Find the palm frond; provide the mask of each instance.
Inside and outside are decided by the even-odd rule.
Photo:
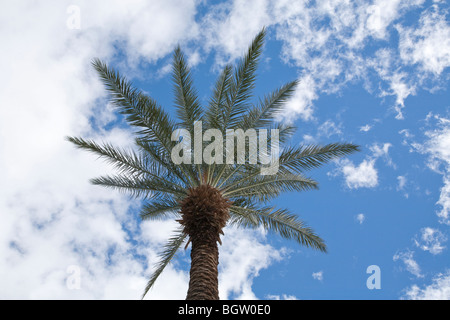
[[[153,273],[145,288],[142,298],[142,300],[154,284],[165,268],[170,262],[173,258],[178,250],[186,239],[186,236],[180,227],[176,232],[168,241],[164,246],[164,250],[159,254],[160,260],[156,265],[156,269]]]
[[[181,207],[179,202],[175,199],[170,199],[164,198],[166,199],[158,199],[144,205],[141,210],[140,217],[144,220],[149,220],[164,219],[170,217],[178,217],[179,215],[178,211]]]
[[[323,146],[315,145],[285,148],[280,154],[278,161],[278,175],[301,175],[308,170],[319,167],[330,161],[350,154],[359,151],[359,146],[347,143],[334,143]],[[264,165],[259,163],[256,165],[237,165],[233,171],[225,170],[225,177],[219,185],[228,190],[239,184],[252,179],[260,175],[261,169]],[[269,142],[270,145],[270,137]]]
[[[160,177],[145,178],[120,175],[111,176],[102,176],[97,178],[91,179],[91,184],[107,187],[121,191],[130,193],[133,197],[143,197],[144,199],[157,197],[163,194],[169,194],[178,197],[186,196],[186,190],[174,183],[166,180]]]
[[[226,65],[223,70],[216,82],[214,91],[212,97],[210,101],[209,106],[205,113],[205,129],[218,129],[223,132],[224,130],[222,114],[222,110],[225,106],[226,100],[226,94],[229,89],[232,77],[232,68],[230,65]]]
[[[283,104],[291,97],[294,92],[299,81],[295,80],[284,85],[265,97],[259,104],[248,111],[236,125],[236,128],[241,128],[246,131],[249,128],[258,128],[270,126],[274,119],[279,113],[283,108]]]
[[[241,164],[235,164],[229,165],[227,164],[217,165],[217,171],[212,172],[210,181],[212,185],[219,188],[228,183],[234,178],[238,178],[247,179],[247,177],[257,175],[261,173],[261,168],[266,165],[259,163],[255,165],[251,165],[247,163]],[[278,123],[273,127],[268,129],[268,132],[271,132],[272,128],[278,130],[278,139],[279,144],[283,144],[288,139],[292,136],[296,129],[296,127],[289,124]],[[267,146],[272,146],[272,137],[271,135],[267,137]],[[234,150],[230,151],[234,153],[234,159],[237,159],[237,146],[235,143]],[[225,145],[224,147],[225,151],[227,149]],[[246,148],[249,146],[247,144]],[[248,163],[248,158],[246,160]]]
[[[240,228],[251,228],[255,229],[255,228],[259,227],[260,223],[258,218],[252,213],[254,212],[249,212],[243,209],[252,203],[246,199],[242,198],[237,198],[233,201],[233,205],[229,209],[230,214],[230,218],[227,225],[233,225]]]
[[[169,153],[172,148],[173,144],[171,140],[171,135],[174,130],[174,126],[169,116],[157,102],[140,91],[133,87],[131,83],[117,71],[109,67],[99,59],[94,59],[92,64],[109,92],[113,104],[118,108],[120,113],[126,116],[126,119],[129,124],[140,128],[139,134],[143,135],[146,138],[161,145],[164,150]]]
[[[108,143],[99,144],[94,141],[75,137],[66,137],[66,140],[75,144],[78,148],[86,150],[97,155],[113,165],[120,173],[124,174],[128,173],[134,175],[141,175],[145,174],[153,176],[155,171],[150,168],[151,166],[147,158],[144,154],[139,155],[132,150],[128,151],[123,150]]]
[[[266,30],[262,28],[262,31],[255,37],[244,58],[240,60],[235,70],[233,78],[227,91],[226,102],[222,113],[223,119],[223,130],[227,128],[233,128],[239,120],[239,117],[245,112],[248,107],[248,101],[251,96],[255,85],[256,71],[260,56],[262,52]]]
[[[157,145],[148,141],[144,139],[136,139],[135,142],[137,146],[141,148],[143,152],[144,152],[151,158],[161,166],[165,168],[169,177],[176,176],[185,187],[191,185],[192,180],[190,179],[195,179],[195,174],[190,169],[190,167],[182,164],[180,165],[175,165],[172,161],[170,157],[170,153],[166,153],[165,151],[160,149]]]
[[[305,223],[299,219],[297,215],[291,214],[287,209],[276,209],[272,207],[258,207],[255,205],[248,205],[244,207],[239,207],[233,206],[229,209],[242,216],[242,220],[247,224],[244,226],[255,226],[254,221],[258,221],[257,226],[261,226],[266,230],[276,233],[286,239],[297,241],[300,244],[326,253],[326,246],[323,240],[309,227]],[[247,222],[249,216],[253,220]]]
[[[202,119],[202,109],[199,102],[196,91],[194,88],[190,70],[180,47],[177,47],[174,52],[172,76],[175,87],[175,104],[177,108],[177,114],[180,121],[180,126],[188,130],[192,133],[194,132],[194,122]]]
[[[347,143],[332,143],[324,146],[312,145],[287,148],[280,153],[279,162],[280,168],[283,172],[300,173],[315,168],[319,167],[330,161],[350,154],[359,151],[359,146]]]
[[[258,175],[241,183],[234,184],[228,188],[224,188],[222,192],[224,196],[233,198],[234,197],[256,198],[260,201],[267,201],[276,197],[284,192],[293,191],[304,191],[314,189],[318,189],[318,183],[312,179],[304,177],[301,175],[283,174],[285,175],[276,174],[274,175]]]

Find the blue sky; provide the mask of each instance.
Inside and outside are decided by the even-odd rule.
[[[415,0],[335,1],[157,1],[108,1],[78,1],[53,3],[18,1],[2,5],[0,39],[9,50],[2,51],[1,68],[8,76],[0,80],[0,164],[6,174],[0,185],[0,209],[4,222],[0,227],[0,298],[138,299],[157,259],[157,253],[175,225],[172,221],[142,222],[137,218],[140,202],[122,194],[90,185],[88,179],[111,171],[107,164],[77,150],[63,140],[66,135],[77,135],[111,142],[118,146],[131,147],[132,133],[108,105],[104,89],[90,66],[91,58],[98,57],[108,62],[173,113],[173,99],[169,68],[172,50],[179,43],[187,56],[201,100],[207,102],[220,68],[226,63],[236,61],[262,26],[266,26],[268,34],[258,73],[255,95],[261,96],[289,81],[299,78],[299,85],[280,120],[293,122],[298,128],[291,145],[345,141],[360,144],[362,151],[313,171],[310,175],[320,183],[320,190],[282,196],[274,202],[299,214],[327,243],[329,253],[316,252],[262,231],[227,229],[220,252],[220,296],[229,299],[450,299],[449,227],[450,223],[450,94],[449,90],[450,44],[450,7],[446,1]],[[148,295],[150,299],[185,298],[188,278],[189,252],[181,252]],[[366,269],[374,264],[380,268],[381,289],[368,289]]]

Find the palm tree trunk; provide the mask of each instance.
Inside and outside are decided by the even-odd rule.
[[[217,242],[205,241],[200,240],[192,241],[190,278],[186,300],[219,300],[218,283],[218,262],[219,254]]]
[[[190,189],[187,197],[181,201],[181,214],[182,218],[178,221],[184,228],[184,233],[189,236],[189,240],[192,244],[191,255],[191,265],[189,287],[186,300],[219,300],[218,287],[218,268],[219,260],[218,242],[221,243],[220,236],[230,216],[228,210],[231,204],[229,200],[223,197],[220,191],[208,185],[201,185],[197,187]]]

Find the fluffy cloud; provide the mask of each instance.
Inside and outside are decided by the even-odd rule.
[[[286,104],[285,110],[282,117],[285,121],[291,121],[299,117],[304,120],[312,120],[314,111],[313,105],[313,101],[318,98],[315,89],[316,85],[314,80],[310,75],[306,75],[300,78],[296,91],[292,97]]]
[[[437,214],[440,219],[440,222],[450,224],[450,120],[442,116],[429,114],[430,115],[426,119],[433,128],[425,131],[426,141],[422,143],[414,143],[412,144],[415,150],[424,154],[428,155],[428,167],[438,173],[442,174],[443,178],[443,185],[440,190],[440,196],[437,202],[441,209]]]
[[[450,270],[448,270],[444,273],[441,273],[434,277],[431,284],[422,288],[421,289],[418,285],[414,285],[407,289],[405,295],[404,293],[403,299],[416,300],[450,300]]]
[[[363,213],[359,213],[355,218],[359,223],[360,224],[362,224],[365,220],[365,215]]]
[[[303,135],[303,139],[302,144],[320,144],[324,139],[328,139],[333,136],[341,137],[343,134],[343,123],[339,120],[336,122],[330,119],[328,119],[321,124],[316,126],[317,129],[315,134],[311,135],[307,134]]]
[[[323,281],[323,271],[320,271],[312,273],[312,277],[315,279],[319,281]]]
[[[278,250],[267,244],[262,243],[265,234],[263,230],[255,231],[248,230],[244,231],[233,228],[226,228],[225,233],[219,257],[219,291],[221,299],[257,299],[251,288],[253,279],[259,274],[259,271],[266,268],[275,261],[279,261],[287,255],[284,249]]]
[[[384,144],[374,143],[369,148],[372,154],[366,156],[366,157],[359,165],[355,165],[351,160],[345,159],[337,161],[337,168],[328,175],[335,176],[342,175],[345,180],[346,186],[351,189],[366,188],[373,188],[378,186],[379,180],[378,171],[375,166],[377,160],[381,158],[387,165],[395,168],[395,165],[389,155],[389,150],[393,145],[390,143],[382,143]]]
[[[267,295],[266,298],[270,300],[298,300],[298,298],[297,297],[292,295],[282,294],[281,296],[279,295]]]
[[[270,25],[269,18],[269,5],[270,1],[266,0],[258,1],[248,1],[236,0],[234,1],[224,2],[214,6],[207,12],[200,23],[201,25],[203,42],[206,52],[213,49],[217,50],[216,61],[219,64],[223,64],[242,56],[247,48],[249,43],[262,27]],[[251,11],[251,19],[247,16]]]
[[[369,148],[372,152],[372,158],[379,159],[377,158],[382,158],[388,166],[394,167],[395,169],[395,165],[389,155],[389,150],[392,146],[392,144],[390,143],[385,143],[381,145],[377,143],[375,143]]]
[[[425,251],[429,251],[431,254],[435,255],[441,253],[446,247],[442,244],[447,241],[447,237],[441,232],[439,230],[428,227],[421,229],[421,234],[420,238],[414,240],[417,247],[418,247]]]
[[[112,297],[123,286],[122,296],[126,298],[133,296],[134,285],[139,282],[141,267],[130,259],[130,247],[126,229],[122,224],[127,222],[127,210],[134,204],[126,198],[88,185],[88,179],[99,172],[105,172],[105,168],[94,162],[92,157],[81,155],[64,141],[64,135],[81,132],[93,134],[89,124],[89,119],[95,107],[95,100],[101,97],[101,88],[88,71],[89,60],[95,53],[106,54],[106,46],[95,40],[77,36],[78,31],[66,28],[66,6],[62,3],[28,7],[21,2],[5,5],[0,15],[8,29],[1,32],[2,40],[9,49],[1,53],[1,67],[10,75],[7,81],[1,80],[2,107],[0,111],[0,125],[2,132],[0,143],[2,168],[7,168],[0,187],[1,192],[0,207],[7,224],[2,224],[0,246],[2,283],[0,295],[5,298],[49,298],[56,297],[77,298],[81,297],[94,298]],[[101,132],[95,134],[118,144],[130,139],[129,132],[116,129],[108,132]],[[77,266],[80,276],[81,290],[68,290],[65,281],[70,275],[67,271],[69,266]],[[99,121],[111,117],[107,111]],[[131,280],[124,285],[123,276]]]
[[[362,125],[359,129],[361,130],[359,131],[366,132],[367,132],[371,130],[372,128],[372,126],[368,124],[367,124],[363,126]]]
[[[398,183],[397,191],[398,190],[402,190],[404,189],[407,182],[407,178],[404,176],[399,176],[397,177]]]
[[[414,252],[409,250],[401,252],[400,252],[394,255],[393,257],[393,261],[402,261],[407,271],[409,272],[418,278],[422,278],[424,277],[421,271],[421,269],[419,265],[415,259],[414,261]]]
[[[440,196],[438,201],[437,204],[441,206],[442,209],[437,213],[438,217],[439,217],[441,222],[448,224],[450,224],[450,178],[447,174],[444,178],[444,184],[440,191]]]
[[[299,118],[307,121],[314,119],[314,101],[324,94],[336,93],[349,83],[361,82],[369,91],[381,97],[394,96],[391,106],[397,114],[395,118],[404,119],[405,100],[420,89],[435,89],[435,85],[428,82],[444,78],[443,72],[449,65],[449,45],[448,36],[450,28],[446,20],[447,13],[438,2],[422,11],[419,20],[403,25],[405,14],[424,6],[425,0],[378,0],[362,2],[336,1],[295,2],[283,0],[245,1],[233,0],[211,6],[195,27],[191,27],[191,33],[207,54],[216,49],[215,59],[218,65],[222,65],[241,56],[253,36],[264,26],[274,30],[275,37],[282,45],[281,58],[297,67],[300,84],[288,105],[283,119],[288,120]],[[392,36],[399,37],[398,46],[391,46]],[[248,19],[248,12],[252,12],[252,19]],[[379,77],[369,77],[375,74]]]
[[[405,191],[405,188],[407,184],[408,178],[407,180],[406,176],[398,176],[397,178],[398,184],[396,188],[397,191],[402,191],[405,197],[405,198],[409,198],[409,194]]]
[[[372,188],[378,186],[378,173],[374,166],[376,160],[372,159],[370,160],[363,160],[357,167],[349,160],[345,160],[341,162],[341,167],[340,169],[345,179],[347,187],[351,189],[355,189],[364,187],[368,188]]]
[[[422,70],[438,75],[442,73],[444,69],[450,66],[450,26],[446,20],[445,13],[440,11],[436,3],[433,7],[423,12],[420,19],[418,28],[397,26],[400,36],[400,42],[399,47],[401,59],[409,65],[419,64]]]

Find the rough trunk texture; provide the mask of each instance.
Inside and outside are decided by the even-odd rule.
[[[218,290],[218,271],[219,255],[217,242],[221,243],[220,236],[223,232],[222,230],[225,226],[229,216],[230,201],[222,196],[218,190],[208,185],[201,185],[197,187],[190,189],[188,195],[181,203],[181,214],[182,218],[178,221],[184,226],[184,232],[189,236],[189,240],[192,244],[190,278],[189,287],[186,300],[215,300],[219,299]]]
[[[208,244],[202,243],[192,242],[191,257],[191,263],[189,287],[187,293],[186,300],[219,300],[218,283],[218,262],[219,255],[217,243],[212,243]]]

